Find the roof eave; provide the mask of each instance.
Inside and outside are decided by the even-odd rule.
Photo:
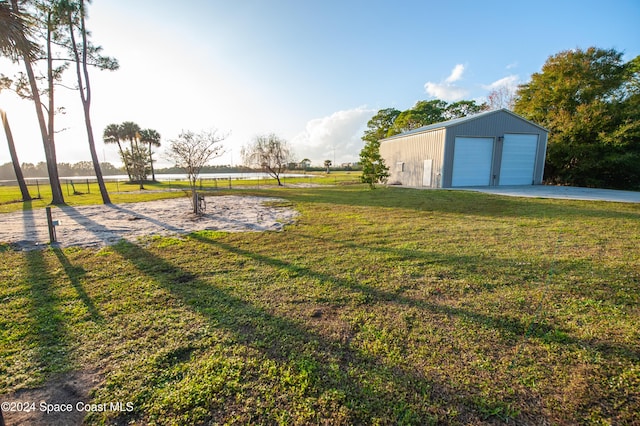
[[[486,116],[501,112],[505,112],[513,116],[518,119],[525,121],[546,132],[549,133],[549,130],[505,108],[497,109],[498,110],[487,111],[472,115],[446,121],[440,123],[436,123],[425,126],[406,132],[405,132],[386,138],[380,140],[381,143],[387,141],[392,140],[411,135],[426,133],[443,129],[444,128],[452,127],[480,118],[479,115]]]

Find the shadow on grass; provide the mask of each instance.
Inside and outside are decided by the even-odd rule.
[[[250,251],[208,238],[200,233],[190,235],[195,239],[237,255],[246,257],[278,269],[284,269],[293,274],[329,283],[363,294],[367,302],[373,303],[383,301],[425,310],[434,313],[460,318],[466,321],[470,321],[485,328],[496,329],[504,336],[515,344],[522,338],[535,338],[547,343],[552,343],[575,349],[588,347],[606,357],[624,357],[636,363],[640,358],[640,348],[634,345],[612,344],[605,342],[597,342],[571,337],[566,330],[547,322],[545,318],[540,318],[536,321],[526,322],[517,317],[498,313],[491,315],[476,312],[476,311],[403,296],[396,292],[382,290],[350,280],[340,279],[334,276],[314,271],[308,267],[296,265],[285,261]],[[350,250],[357,249],[390,252],[402,259],[419,257],[430,263],[436,263],[464,268],[462,265],[469,265],[467,273],[474,273],[475,265],[485,263],[482,259],[472,256],[451,255],[434,252],[419,252],[401,249],[363,247],[350,243],[345,246]],[[515,263],[517,261],[493,259],[499,269]],[[539,285],[545,285],[541,279]]]
[[[278,196],[294,202],[312,203],[366,207],[378,207],[416,210],[420,211],[496,217],[549,218],[567,218],[573,216],[601,218],[616,217],[626,219],[640,219],[640,205],[634,204],[528,198],[521,198],[455,190],[428,190],[390,187],[370,190],[360,186],[351,187],[324,187],[285,189],[267,189],[237,190],[250,194],[266,196]]]
[[[33,328],[34,336],[37,346],[36,356],[38,365],[40,365],[40,372],[45,374],[63,371],[71,365],[67,348],[67,335],[64,315],[59,308],[59,300],[54,291],[54,278],[49,272],[49,267],[46,262],[42,250],[33,250],[25,253],[26,263],[28,272],[27,281],[31,293],[32,301],[30,312],[33,320]]]
[[[36,227],[35,222],[34,211],[32,207],[32,201],[25,201],[22,206],[23,210],[23,216],[24,230],[27,231]]]
[[[108,208],[119,211],[123,213],[131,215],[132,217],[141,218],[149,222],[162,227],[173,232],[180,233],[185,232],[179,228],[148,216],[128,209],[120,205],[112,204]]]
[[[432,423],[444,414],[439,409],[442,405],[459,406],[461,401],[447,386],[416,371],[404,371],[400,367],[388,364],[337,341],[330,340],[305,328],[296,322],[270,313],[226,292],[132,243],[122,241],[114,247],[115,251],[134,265],[139,271],[152,278],[179,298],[192,309],[208,318],[211,324],[233,333],[235,341],[258,350],[277,363],[304,363],[311,357],[316,369],[314,373],[313,387],[307,391],[306,398],[315,398],[336,392],[345,398],[339,403],[351,409],[350,424],[367,424],[376,418],[392,419],[396,422],[402,419],[412,419],[413,424],[425,424]],[[257,255],[203,238],[198,239],[226,250],[264,261],[277,266],[287,266],[273,259],[262,258]],[[462,418],[477,419],[476,413],[465,409]]]
[[[72,265],[64,253],[60,248],[53,248],[52,250],[60,262],[65,272],[78,296],[83,303],[90,316],[91,321],[96,322],[102,322],[103,318],[90,297],[88,295],[81,281],[82,277],[87,273],[83,268]]]

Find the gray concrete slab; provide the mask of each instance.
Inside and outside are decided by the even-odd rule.
[[[455,189],[488,193],[500,195],[520,197],[543,198],[565,199],[580,200],[606,201],[632,203],[640,203],[640,192],[592,188],[560,186],[535,185],[531,186],[506,186],[453,188]]]

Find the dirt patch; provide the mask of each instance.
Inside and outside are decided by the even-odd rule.
[[[56,227],[57,247],[75,246],[88,247],[111,245],[123,239],[134,242],[137,238],[158,235],[179,235],[201,230],[216,230],[232,232],[265,231],[279,231],[287,224],[292,222],[297,215],[295,209],[286,206],[286,200],[262,197],[217,196],[206,198],[206,212],[200,216],[190,212],[190,200],[186,198],[168,199],[148,202],[74,207],[68,206],[52,208],[52,219],[61,223]],[[45,210],[26,210],[1,215],[0,243],[5,243],[18,250],[29,250],[48,245],[49,237]]]
[[[0,400],[3,404],[3,414],[6,426],[22,425],[39,426],[61,426],[80,425],[91,407],[87,405],[90,400],[89,393],[94,388],[102,381],[102,377],[96,372],[84,371],[76,371],[57,376],[51,379],[41,387],[36,389],[23,389],[10,394],[2,395]],[[8,403],[10,410],[6,409]]]

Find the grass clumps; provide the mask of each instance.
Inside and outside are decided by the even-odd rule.
[[[286,199],[302,213],[295,224],[278,233],[231,233],[204,231],[182,238],[152,238],[140,245],[124,241],[110,248],[2,252],[0,299],[0,394],[37,385],[54,373],[74,369],[98,369],[105,380],[92,391],[93,402],[132,401],[133,411],[90,413],[88,424],[398,424],[591,423],[634,424],[640,405],[640,355],[639,351],[640,291],[640,206],[627,204],[511,198],[454,191],[418,191],[395,188],[370,190],[358,185],[315,188],[253,188],[238,192]]]

